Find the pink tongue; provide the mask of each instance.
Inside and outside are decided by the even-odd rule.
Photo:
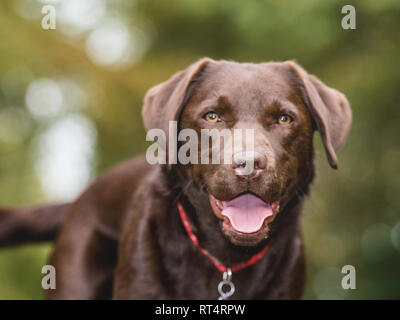
[[[247,192],[246,194],[239,196],[230,201],[225,203],[224,208],[222,211],[222,215],[228,217],[234,229],[240,232],[245,233],[251,233],[256,232],[261,229],[262,226],[265,219],[273,214],[272,209],[269,205],[262,200],[255,196]]]

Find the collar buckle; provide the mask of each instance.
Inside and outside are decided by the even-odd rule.
[[[223,273],[223,279],[218,285],[218,291],[220,295],[221,296],[217,299],[220,300],[226,300],[230,298],[235,292],[235,286],[232,281],[232,272],[231,268],[227,268],[227,269],[228,270]]]

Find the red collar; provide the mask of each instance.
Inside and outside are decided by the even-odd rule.
[[[232,272],[241,270],[254,264],[264,257],[268,250],[268,246],[266,246],[259,252],[254,255],[248,260],[244,262],[228,267],[224,265],[220,262],[214,257],[206,250],[204,248],[200,247],[198,239],[195,234],[191,231],[190,224],[188,220],[182,205],[178,201],[178,207],[181,220],[188,235],[192,241],[202,254],[206,256],[215,266],[221,273],[226,273],[230,268]]]

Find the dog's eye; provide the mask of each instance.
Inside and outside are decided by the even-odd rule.
[[[221,119],[218,114],[212,111],[205,114],[204,119],[209,122],[213,123],[220,122],[221,120]]]
[[[282,114],[282,116],[281,114],[278,120],[279,124],[285,125],[290,124],[293,120],[290,116],[286,114]]]

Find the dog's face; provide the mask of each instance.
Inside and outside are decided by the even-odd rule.
[[[209,164],[201,163],[202,145],[198,144],[199,163],[178,167],[185,172],[186,178],[192,180],[196,188],[196,195],[191,194],[194,203],[201,202],[211,209],[224,233],[233,244],[243,246],[256,245],[268,236],[269,226],[295,195],[302,192],[303,188],[309,184],[313,176],[313,133],[315,128],[320,131],[331,166],[337,168],[336,151],[344,141],[350,126],[351,118],[350,109],[346,99],[337,91],[327,87],[292,62],[260,64],[245,64],[205,59],[191,66],[187,70],[176,75],[169,81],[155,88],[147,96],[143,113],[145,121],[149,118],[148,112],[161,119],[158,124],[151,120],[147,121],[148,128],[166,128],[165,120],[179,120],[179,129],[194,129],[201,141],[201,129],[216,129],[220,132],[227,128],[231,133],[236,129],[252,129],[254,134],[252,149],[242,145],[233,152],[231,161],[225,161],[222,155],[219,164],[212,164],[211,160],[215,145],[209,143]],[[252,166],[250,172],[243,171],[246,162],[251,160]]]
[[[255,243],[265,238],[269,229],[269,224],[273,221],[281,206],[284,207],[303,182],[311,180],[312,174],[312,141],[313,131],[311,117],[299,95],[284,76],[272,68],[261,68],[257,65],[223,64],[208,68],[206,77],[199,82],[180,117],[180,129],[192,128],[196,130],[200,136],[201,129],[230,129],[254,129],[253,147],[244,146],[234,153],[231,163],[224,160],[222,151],[220,163],[191,165],[186,168],[191,178],[206,191],[213,211],[220,220],[224,232],[234,243]],[[237,161],[240,156],[249,158],[254,161],[252,173],[241,174]],[[209,143],[209,163],[212,163],[212,143]],[[245,140],[245,131],[239,131]]]

